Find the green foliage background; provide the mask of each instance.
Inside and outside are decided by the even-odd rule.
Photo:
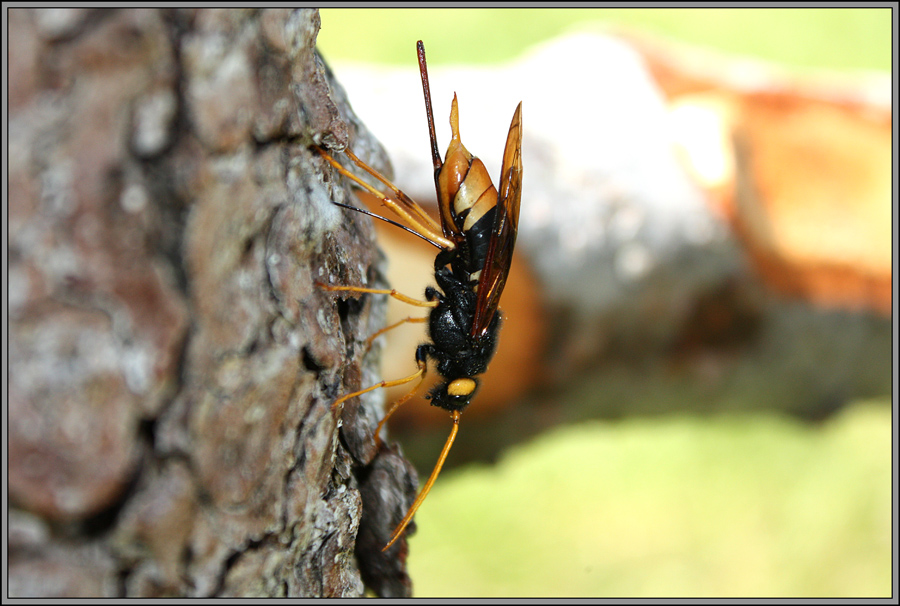
[[[843,69],[891,70],[891,12],[890,8],[868,9],[824,8],[771,9],[500,9],[321,9],[322,28],[318,38],[318,47],[328,60],[356,60],[399,65],[415,64],[415,43],[419,38],[425,41],[430,64],[464,63],[483,64],[513,59],[529,46],[571,30],[597,31],[609,27],[630,27],[729,52],[749,55],[802,67],[825,67]]]
[[[555,430],[507,454],[496,467],[468,467],[441,478],[417,516],[419,531],[411,540],[410,568],[417,596],[620,597],[744,597],[888,597],[891,593],[891,409],[882,403],[859,403],[819,427],[768,414],[711,418],[677,417],[589,423]]]
[[[420,530],[412,537],[409,564],[417,596],[631,596],[886,597],[891,596],[892,514],[892,422],[889,399],[856,404],[821,425],[804,424],[770,413],[709,417],[678,416],[591,423],[557,429],[507,454],[496,467],[466,467],[443,474],[416,519]],[[512,59],[529,46],[572,29],[600,30],[612,26],[626,26],[733,53],[750,55],[799,68],[891,70],[891,10],[883,9],[500,9],[445,10],[323,9],[319,46],[328,61],[354,60],[406,65],[415,63],[414,41],[425,40],[431,64],[497,62]]]

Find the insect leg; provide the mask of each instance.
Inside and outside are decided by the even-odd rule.
[[[340,173],[382,201],[387,207],[401,218],[416,231],[443,248],[454,249],[456,244],[442,235],[442,228],[417,204],[377,171],[364,163],[347,148],[343,151],[355,164],[378,180],[391,190],[396,199],[389,197],[346,169],[323,149],[316,147],[315,149]]]
[[[424,323],[428,321],[428,317],[408,317],[391,325],[379,330],[368,338],[366,342],[366,352],[370,349],[375,339],[379,336],[405,323]]]
[[[441,230],[441,226],[426,212],[415,202],[401,190],[385,177],[376,170],[363,162],[348,148],[343,151],[357,166],[374,177],[389,189],[397,198],[397,200],[389,199],[396,204],[398,203],[406,209],[414,213],[424,222],[435,231]],[[380,197],[385,198],[383,193]],[[447,241],[451,246],[453,245]]]
[[[392,381],[382,381],[372,386],[343,396],[335,401],[332,405],[332,410],[335,410],[340,404],[349,399],[363,394],[378,388],[387,387],[391,387],[404,384],[412,381],[418,378],[419,380],[411,391],[394,403],[378,424],[375,431],[375,436],[376,446],[381,443],[381,429],[390,416],[404,403],[414,396],[423,382],[427,369],[427,355],[421,345],[417,350],[416,355],[416,359],[418,370],[410,376],[400,379]]]
[[[381,430],[383,426],[390,417],[400,406],[411,398],[418,390],[421,384],[424,379],[427,366],[427,351],[424,346],[420,345],[416,351],[416,362],[421,374],[421,378],[414,388],[403,397],[395,402],[381,420],[376,428],[375,435],[376,445],[380,445],[381,441]]]
[[[390,387],[405,384],[419,378],[424,378],[426,368],[424,364],[421,364],[416,372],[409,376],[404,378],[390,381],[382,381],[369,387],[343,396],[337,399],[332,405],[333,410],[337,409],[340,404],[349,399],[379,388]],[[415,390],[412,391],[403,401],[411,397]],[[416,390],[419,388],[417,384]]]
[[[398,539],[412,519],[417,510],[425,500],[439,474],[457,434],[459,425],[460,411],[452,411],[451,416],[453,424],[450,434],[445,444],[433,471],[420,493],[402,520],[394,531],[390,540],[382,550],[385,551]]]
[[[392,289],[374,289],[362,287],[350,286],[334,286],[316,282],[316,285],[328,291],[342,291],[377,294],[387,294],[403,302],[420,307],[436,307],[439,301],[424,301],[407,296]]]

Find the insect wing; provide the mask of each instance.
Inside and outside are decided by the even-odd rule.
[[[475,314],[471,331],[472,336],[479,336],[488,328],[498,307],[500,296],[505,285],[511,264],[513,251],[517,234],[521,194],[522,169],[521,148],[521,101],[512,119],[504,152],[496,215],[484,267],[479,280]]]

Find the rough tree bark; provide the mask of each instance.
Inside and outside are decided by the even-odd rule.
[[[375,380],[374,355],[366,355],[364,341],[383,321],[383,304],[367,299],[340,299],[315,287],[316,280],[369,285],[382,277],[370,221],[332,206],[351,194],[309,146],[314,143],[339,148],[350,142],[366,161],[389,173],[385,154],[357,119],[314,48],[320,20],[316,10],[14,10],[9,11],[10,56],[9,341],[9,596],[360,596],[366,587],[383,596],[409,595],[405,540],[385,555],[379,550],[415,492],[415,473],[393,446],[377,449],[372,437],[382,403],[378,393],[332,412],[335,396]]]

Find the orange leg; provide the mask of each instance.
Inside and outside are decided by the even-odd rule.
[[[424,501],[437,478],[458,432],[460,413],[459,411],[453,411],[450,416],[453,421],[453,426],[433,471],[420,493],[399,524],[394,531],[392,537],[382,551],[387,551],[402,534],[418,509]]]
[[[334,411],[339,405],[349,399],[379,388],[398,386],[419,379],[414,388],[394,403],[377,425],[375,433],[376,444],[380,444],[381,429],[393,413],[404,403],[413,397],[420,387],[425,377],[427,366],[425,358],[419,359],[417,354],[418,370],[413,374],[398,380],[380,382],[367,388],[340,397],[331,405]],[[452,411],[451,416],[453,423],[450,435],[440,455],[434,470],[416,499],[394,531],[390,540],[381,551],[386,551],[400,537],[427,496],[439,474],[457,434],[460,415],[459,411]],[[423,301],[406,296],[392,289],[377,289],[349,286],[332,286],[316,283],[325,290],[381,294],[387,294],[401,301],[420,307],[437,307],[438,301]],[[426,322],[428,318],[408,317],[378,331],[370,337],[367,343],[367,349],[376,337],[404,323],[415,323]]]
[[[336,410],[339,405],[349,399],[379,388],[396,386],[405,384],[418,378],[419,380],[415,387],[404,396],[392,404],[391,407],[378,424],[375,431],[375,436],[376,446],[380,446],[381,442],[380,432],[383,426],[393,413],[404,403],[413,397],[420,387],[424,380],[427,368],[425,360],[423,360],[417,362],[419,368],[416,372],[409,376],[404,378],[392,381],[383,381],[364,389],[343,396],[335,401],[332,405],[332,410]]]
[[[333,410],[337,409],[340,404],[349,399],[380,388],[391,387],[408,383],[420,377],[420,381],[416,388],[401,400],[401,403],[412,397],[424,377],[426,369],[425,364],[420,364],[419,368],[416,372],[409,376],[404,378],[391,381],[382,381],[369,387],[343,396],[337,399],[332,405]],[[398,406],[394,405],[391,410],[391,413]],[[380,430],[381,424],[378,427]]]
[[[408,317],[378,331],[369,337],[366,342],[366,350],[368,351],[371,347],[375,339],[379,336],[405,323],[424,323],[428,321],[428,317]]]
[[[352,286],[332,286],[317,282],[315,283],[319,287],[332,292],[338,291],[368,293],[377,294],[386,294],[408,304],[421,307],[437,307],[438,301],[425,301],[413,298],[398,292],[392,289],[375,289]],[[405,323],[423,323],[428,321],[428,317],[409,317],[379,330],[368,338],[366,342],[366,352],[370,349],[375,339],[379,336]]]
[[[395,403],[379,424],[376,431],[376,440],[380,441],[380,430],[387,418],[403,403],[412,397],[420,386],[426,371],[426,364],[424,360],[417,360],[418,370],[408,377],[392,381],[382,381],[365,389],[345,395],[338,399],[331,406],[335,410],[340,404],[351,398],[368,392],[378,388],[401,385],[420,378],[419,382],[412,391]],[[426,307],[434,307],[438,306],[438,301],[425,301],[406,296],[392,289],[375,289],[352,286],[332,286],[316,282],[317,286],[329,291],[337,291],[379,294],[387,294],[399,300],[415,306]],[[371,347],[372,342],[380,335],[404,323],[419,323],[427,321],[427,318],[409,317],[382,329],[373,334],[367,341],[367,349]]]
[[[436,233],[441,233],[442,229],[440,225],[415,202],[386,178],[377,171],[363,162],[348,148],[343,151],[357,166],[374,177],[388,188],[394,195],[397,199],[397,202],[383,194],[377,196],[383,200],[386,199],[396,204],[399,202],[403,207],[417,216]]]
[[[426,369],[426,365],[423,360],[418,363],[421,375],[419,381],[411,391],[397,401],[393,403],[391,407],[377,425],[375,432],[375,436],[376,446],[380,446],[381,442],[381,429],[387,421],[401,405],[413,397],[418,390],[424,380]],[[410,376],[415,378],[415,374]]]
[[[393,289],[376,289],[353,286],[334,286],[316,282],[316,285],[328,291],[341,291],[380,294],[387,294],[401,301],[415,306],[424,307],[436,307],[439,301],[425,301],[404,295]]]
[[[452,249],[456,247],[455,243],[444,237],[441,226],[416,203],[377,171],[364,163],[348,149],[343,150],[345,154],[358,166],[389,188],[394,195],[394,198],[387,196],[346,169],[331,156],[321,148],[314,148],[340,173],[379,199],[393,212],[402,219],[415,231],[423,235],[440,247]]]

